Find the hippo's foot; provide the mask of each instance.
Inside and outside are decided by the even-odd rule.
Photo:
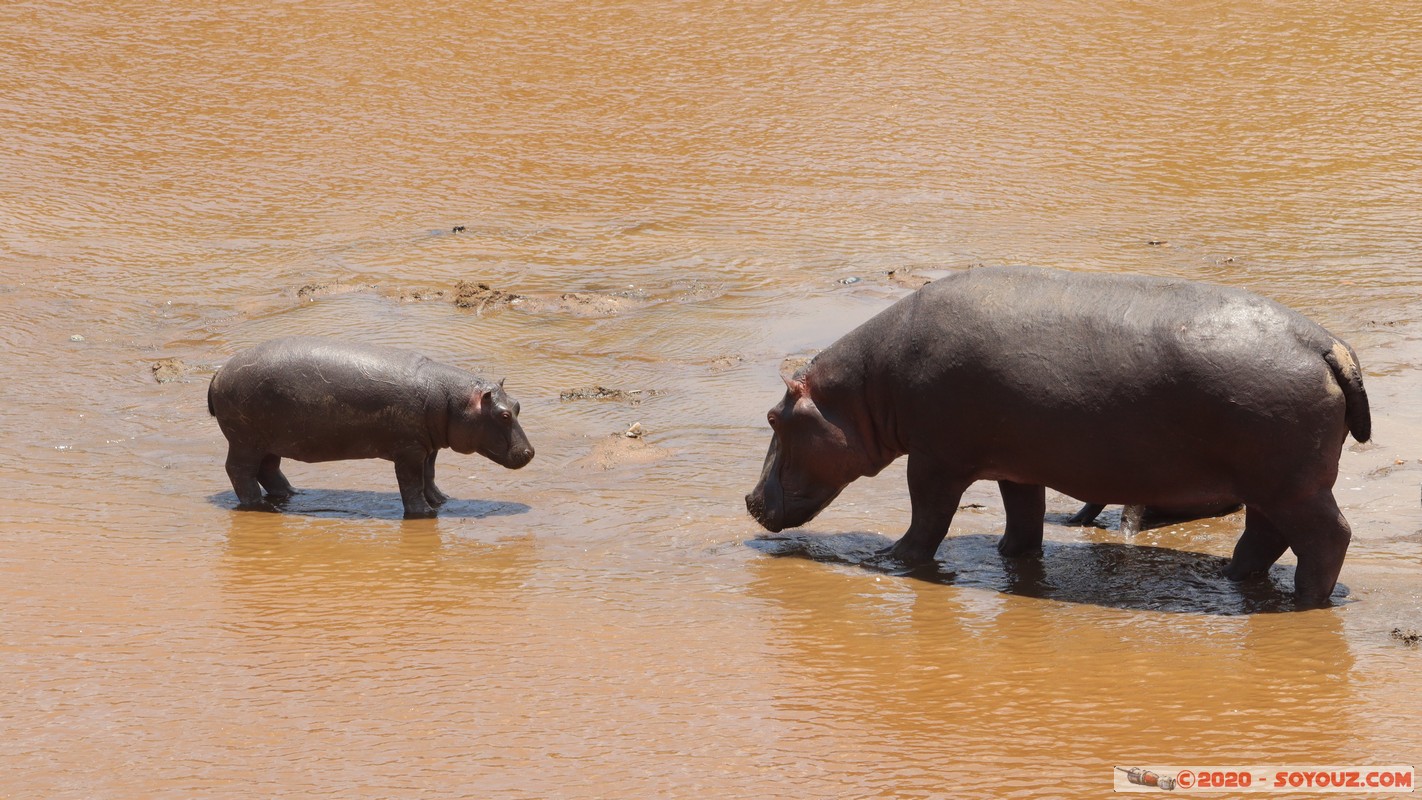
[[[1006,558],[1016,558],[1038,556],[1042,555],[1042,542],[1041,538],[1034,539],[1016,538],[1005,535],[997,543],[997,549],[1000,555]]]
[[[1268,567],[1253,567],[1231,560],[1221,571],[1222,576],[1233,582],[1241,582],[1261,577],[1268,573]]]
[[[272,513],[277,513],[281,510],[278,505],[274,502],[265,498],[243,502],[239,502],[235,509],[239,511],[252,511]]]
[[[423,519],[436,517],[438,512],[435,508],[426,505],[422,507],[414,508],[406,506],[404,512],[404,519]]]
[[[934,562],[936,558],[937,544],[930,547],[916,546],[911,543],[905,546],[905,541],[902,539],[893,545],[878,551],[864,562],[864,566],[889,572],[901,572],[911,570]]]

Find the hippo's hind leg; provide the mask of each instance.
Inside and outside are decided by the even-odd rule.
[[[269,508],[263,497],[259,476],[266,453],[258,449],[230,444],[225,464],[226,471],[239,501],[239,508]]]
[[[997,546],[1000,554],[1006,557],[1016,557],[1039,553],[1042,549],[1045,506],[1045,487],[1041,485],[1031,485],[1002,480],[998,482],[1006,513],[1006,526],[1004,534]]]
[[[283,501],[288,499],[297,492],[280,469],[281,457],[274,454],[266,454],[261,460],[256,477],[261,486],[266,490],[269,499],[275,501]]]
[[[1338,507],[1330,489],[1325,488],[1314,495],[1286,507],[1268,509],[1266,513],[1279,529],[1287,532],[1288,543],[1297,558],[1294,595],[1296,606],[1303,608],[1324,607],[1329,605],[1351,538],[1351,529]]]
[[[1118,530],[1124,535],[1135,536],[1142,530],[1146,509],[1144,505],[1126,505],[1122,507],[1121,517]]]
[[[397,480],[399,487],[406,518],[434,516],[435,511],[426,498],[425,487],[425,474],[427,454],[424,450],[407,450],[397,453],[393,458]]]
[[[1264,574],[1278,559],[1288,547],[1287,542],[1272,522],[1256,508],[1250,506],[1246,511],[1246,525],[1233,551],[1233,557],[1224,570],[1225,577],[1233,581],[1241,581]]]
[[[425,498],[431,506],[438,507],[446,503],[449,499],[447,495],[438,489],[435,483],[435,462],[439,451],[435,450],[430,452],[425,461],[423,474]]]
[[[1086,526],[1094,523],[1105,507],[1103,504],[1087,503],[1073,516],[1064,523],[1069,526]]]

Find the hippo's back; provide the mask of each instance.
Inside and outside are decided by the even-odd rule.
[[[1146,276],[1081,273],[1021,267],[970,270],[932,283],[904,303],[921,305],[907,326],[919,339],[915,347],[939,351],[931,364],[960,364],[969,359],[978,368],[1021,389],[1085,399],[1094,390],[1126,399],[1149,386],[1162,386],[1176,393],[1206,392],[1235,396],[1267,376],[1329,374],[1322,357],[1338,340],[1311,320],[1276,302],[1241,289]],[[1320,382],[1310,394],[1325,391]]]
[[[1257,346],[1261,340],[1316,346],[1335,340],[1322,327],[1284,305],[1242,289],[1154,276],[1072,272],[1028,266],[970,269],[936,281],[923,288],[924,299],[956,316],[977,315],[985,320],[988,329],[998,328],[997,321],[1019,333],[1060,340],[1063,335],[1096,334],[1094,345],[1109,350],[1111,346],[1132,347],[1132,340],[1148,337],[1158,340],[1207,341],[1216,349],[1239,345]]]
[[[288,337],[267,341],[234,355],[215,375],[209,389],[209,409],[230,441],[239,441],[297,459],[312,461],[385,455],[391,447],[410,438],[426,436],[425,408],[429,387],[423,373],[435,364],[423,356],[408,351],[316,337]]]
[[[1325,356],[1345,345],[1299,313],[1248,291],[1178,280],[1013,267],[969,270],[934,282],[887,311],[881,326],[866,325],[867,339],[879,339],[883,374],[898,386],[899,414],[932,431],[943,453],[964,453],[990,477],[1050,485],[1081,497],[1096,497],[1093,484],[1113,482],[1121,497],[1151,504],[1160,488],[1189,472],[1197,485],[1218,484],[1192,500],[1238,499],[1237,485],[1259,480],[1254,475],[1285,474],[1306,461],[1322,465],[1316,481],[1332,481],[1327,471],[1347,431],[1345,396]]]

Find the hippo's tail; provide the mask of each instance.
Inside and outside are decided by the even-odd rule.
[[[1324,353],[1324,358],[1331,369],[1344,395],[1346,404],[1345,417],[1350,433],[1358,442],[1367,442],[1371,436],[1371,418],[1369,402],[1363,383],[1361,371],[1355,352],[1345,343],[1334,339],[1331,349]]]

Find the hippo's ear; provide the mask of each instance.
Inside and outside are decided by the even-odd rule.
[[[506,378],[501,378],[499,382],[498,383],[498,388],[503,389]]]
[[[484,390],[477,388],[473,388],[466,405],[466,409],[472,413],[478,411],[487,394]]]
[[[782,375],[782,379],[785,383],[788,391],[791,396],[797,400],[809,397],[809,387],[807,381],[801,377],[786,377]]]

